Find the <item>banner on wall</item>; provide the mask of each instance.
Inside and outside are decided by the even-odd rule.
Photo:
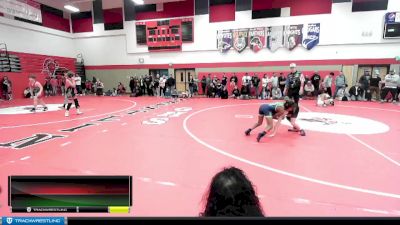
[[[222,31],[217,31],[217,48],[220,52],[225,53],[229,50],[231,49],[232,45],[233,38],[231,30],[220,30]]]
[[[248,45],[248,37],[249,29],[237,29],[232,31],[233,35],[233,47],[240,53],[245,50]]]
[[[39,4],[33,2],[12,0],[0,0],[0,12],[6,14],[17,17],[36,22],[41,23],[42,23],[42,16]]]
[[[292,50],[302,43],[302,35],[303,25],[301,24],[299,25],[293,25],[285,26],[284,35],[284,45],[286,49]]]
[[[265,28],[263,27],[261,28],[250,28],[249,31],[249,43],[250,49],[251,49],[255,52],[257,52],[264,48],[265,44]]]
[[[270,51],[274,52],[278,49],[283,47],[284,41],[283,43],[284,37],[284,26],[274,26],[272,27],[267,27],[267,47]]]
[[[303,35],[303,39],[302,43],[303,47],[309,50],[310,50],[319,44],[320,32],[320,23],[311,23],[304,27]]]

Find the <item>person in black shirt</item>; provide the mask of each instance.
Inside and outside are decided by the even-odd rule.
[[[135,85],[135,81],[133,77],[130,77],[129,88],[130,86],[131,93],[134,93]]]
[[[235,73],[234,73],[232,77],[230,79],[230,83],[232,87],[237,86],[238,82],[238,78]]]
[[[228,79],[226,75],[225,74],[224,72],[221,83],[224,87],[225,86],[227,85],[227,81]]]
[[[311,81],[314,87],[314,96],[318,96],[319,94],[319,89],[321,81],[321,77],[318,72],[319,71],[316,71],[311,78]]]
[[[255,87],[255,97],[258,98],[259,96],[259,89],[260,79],[257,74],[253,74],[255,75],[253,76],[251,81],[253,86]]]
[[[284,90],[286,83],[286,79],[283,73],[280,73],[280,76],[278,78],[278,85],[281,90],[282,94],[284,91]]]
[[[214,98],[215,96],[215,87],[213,83],[212,82],[208,84],[207,89],[207,97],[210,98]]]
[[[145,85],[148,96],[149,95],[153,92],[150,90],[152,81],[152,77],[146,74],[144,80]]]
[[[223,86],[223,88],[220,95],[221,97],[221,99],[228,99],[229,96],[228,91],[226,86]]]
[[[301,72],[297,71],[295,63],[291,63],[293,64],[290,64],[290,68],[291,72],[287,77],[286,83],[284,91],[284,95],[291,99],[296,103],[295,106],[292,111],[288,114],[287,119],[290,121],[293,128],[288,131],[295,132],[300,132],[301,137],[306,135],[304,130],[300,128],[296,121],[300,108],[298,103],[299,103],[300,96],[303,95],[304,89],[304,76]]]
[[[201,78],[201,82],[202,92],[204,96],[206,93],[207,82],[207,78],[203,75],[202,80]]]
[[[232,97],[237,99],[238,98],[240,97],[240,91],[237,86],[235,86],[232,91]]]
[[[381,80],[380,76],[379,71],[375,71],[375,72],[372,76],[370,80],[370,88],[369,86],[370,93],[370,98],[367,100],[371,101],[374,94],[375,94],[375,100],[379,101],[380,99],[380,92]]]

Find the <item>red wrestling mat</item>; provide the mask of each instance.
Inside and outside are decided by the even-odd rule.
[[[80,102],[84,114],[77,116],[72,108],[70,118],[65,118],[63,111],[56,111],[63,98],[45,98],[46,103],[52,103],[48,113],[25,114],[31,100],[20,100],[10,103],[1,102],[0,117],[0,183],[2,191],[0,198],[0,215],[11,215],[7,202],[6,188],[8,175],[133,175],[133,205],[130,216],[197,216],[203,205],[202,198],[213,175],[224,167],[235,166],[243,169],[254,183],[267,216],[400,216],[400,156],[398,146],[400,109],[397,105],[359,102],[338,102],[335,107],[317,108],[314,101],[302,101],[299,123],[307,131],[307,137],[302,137],[295,133],[287,132],[288,125],[282,125],[274,138],[265,138],[258,144],[255,139],[262,126],[248,137],[243,132],[255,122],[260,101],[221,100],[217,99],[194,99],[173,103],[163,98],[93,97],[81,97]],[[99,216],[92,214],[79,214],[79,216]]]

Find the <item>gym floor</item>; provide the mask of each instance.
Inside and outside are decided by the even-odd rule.
[[[203,198],[213,175],[225,167],[235,166],[244,170],[255,185],[265,213],[269,216],[400,216],[400,151],[398,147],[400,132],[400,109],[398,105],[369,102],[337,102],[335,106],[323,108],[315,106],[315,101],[301,101],[301,110],[298,121],[307,134],[304,138],[296,133],[288,132],[289,124],[285,121],[274,138],[265,138],[259,143],[255,141],[258,132],[266,125],[255,130],[248,138],[243,132],[256,122],[259,105],[268,101],[251,100],[247,101],[198,98],[174,101],[170,99],[143,97],[138,98],[85,96],[80,98],[83,114],[75,115],[72,108],[70,117],[66,118],[59,107],[63,101],[62,97],[45,98],[50,110],[46,112],[29,113],[30,98],[0,103],[0,185],[2,190],[0,202],[7,203],[7,175],[133,175],[133,205],[130,215],[137,216],[197,216],[203,207]],[[26,144],[29,136],[42,137],[41,143]],[[12,215],[8,206],[0,205],[0,215]],[[100,216],[89,214],[83,216]]]

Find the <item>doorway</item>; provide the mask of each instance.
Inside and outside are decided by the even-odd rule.
[[[357,81],[358,81],[360,77],[364,74],[364,71],[370,71],[370,75],[371,74],[375,73],[375,71],[379,71],[379,72],[381,79],[385,79],[383,78],[388,74],[390,66],[391,65],[359,65],[357,73]]]
[[[195,71],[195,69],[175,69],[175,76],[176,84],[176,88],[178,92],[182,92],[188,90],[189,88],[189,83],[188,85],[189,79],[189,78],[192,74],[196,80]]]

